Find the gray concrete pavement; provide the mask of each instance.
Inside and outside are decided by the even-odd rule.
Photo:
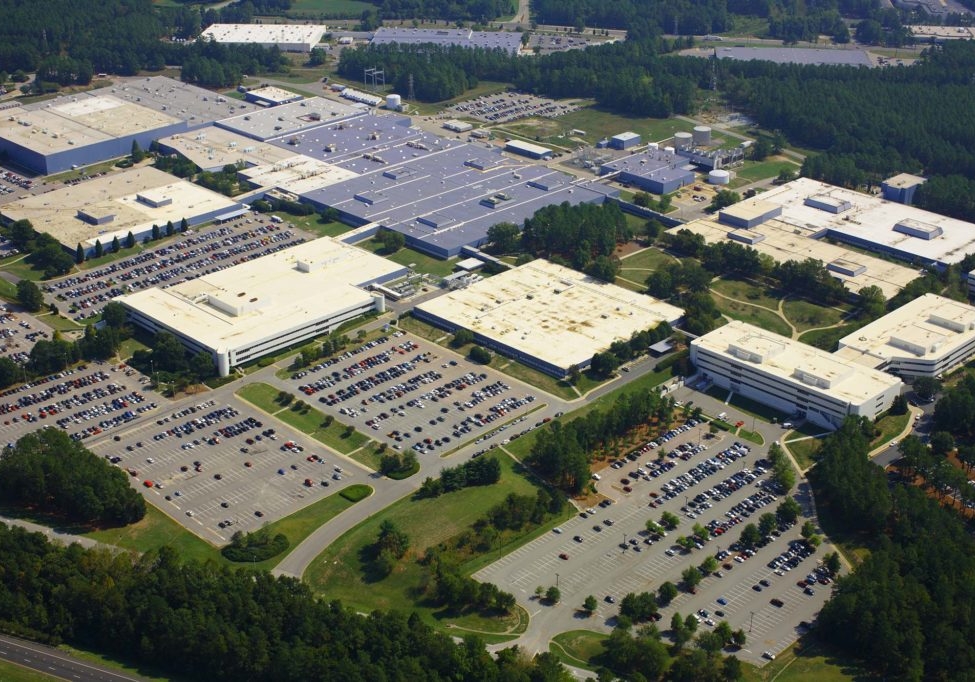
[[[143,681],[149,679],[140,676],[112,669],[77,658],[55,648],[0,634],[0,658],[25,668],[36,671],[53,679],[68,680],[81,680],[94,682]]]

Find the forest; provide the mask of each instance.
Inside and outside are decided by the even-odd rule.
[[[896,680],[966,680],[975,678],[975,622],[970,607],[975,601],[975,543],[957,514],[913,486],[896,483],[889,486],[885,472],[866,458],[874,425],[850,417],[838,431],[826,438],[811,477],[823,525],[832,536],[838,534],[870,549],[854,572],[837,580],[834,595],[821,612],[816,631],[823,638],[867,664],[877,675]]]
[[[194,680],[229,680],[272,681],[341,680],[345,682],[373,682],[385,680],[555,682],[571,679],[554,656],[545,653],[532,660],[509,648],[492,658],[477,637],[469,636],[459,646],[448,636],[437,632],[415,615],[376,612],[361,616],[337,603],[319,600],[297,579],[272,577],[270,573],[185,561],[168,547],[141,555],[50,544],[41,534],[0,525],[0,628],[6,631],[54,643],[65,642],[151,667],[166,674]]]

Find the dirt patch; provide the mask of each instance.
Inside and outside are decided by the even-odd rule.
[[[621,259],[629,255],[647,247],[636,240],[617,245],[613,255]]]

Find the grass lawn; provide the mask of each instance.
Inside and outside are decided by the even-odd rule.
[[[790,322],[796,327],[798,332],[801,333],[809,329],[823,327],[840,323],[845,313],[841,310],[816,304],[805,300],[797,300],[787,299],[783,305],[783,312]]]
[[[857,661],[834,651],[817,641],[796,643],[776,656],[776,660],[768,663],[761,668],[745,663],[742,667],[744,674],[742,680],[746,682],[820,682],[847,682],[871,680],[876,678],[868,674]]]
[[[150,504],[145,517],[137,523],[121,528],[85,533],[87,537],[134,551],[143,552],[166,546],[173,548],[185,559],[201,561],[213,560],[226,565],[237,566],[241,564],[226,560],[217,548],[188,531],[165,514]],[[293,549],[319,527],[350,507],[352,503],[338,493],[334,493],[284,518],[269,524],[268,527],[272,534],[283,533],[289,540],[289,549]],[[248,566],[263,570],[271,570],[286,554],[282,554]],[[370,493],[372,489],[367,486],[357,486],[368,489]]]
[[[817,438],[804,438],[806,439],[795,441],[786,441],[786,445],[800,467],[805,470],[812,466],[815,462],[815,456],[822,446],[822,441]]]
[[[375,471],[379,471],[380,461],[382,455],[379,451],[380,443],[372,442],[354,451],[348,455],[352,459]]]
[[[437,259],[409,248],[403,248],[392,255],[379,254],[394,262],[411,268],[417,272],[425,273],[440,277],[444,277],[452,272],[456,261],[451,261]],[[374,253],[382,251],[384,247],[381,242],[374,239],[369,239],[357,243],[358,246]]]
[[[594,671],[597,667],[591,662],[594,657],[602,654],[604,650],[603,643],[609,635],[583,630],[574,630],[560,633],[553,638],[549,646],[549,651],[555,655],[566,664]]]
[[[870,445],[871,449],[875,448],[897,437],[906,427],[911,417],[910,413],[902,415],[888,415],[883,417],[877,422],[876,426],[879,431],[879,435],[872,440]]]
[[[638,281],[634,281],[635,278],[642,275],[637,271],[624,272],[616,277],[614,283],[618,286],[625,288],[638,293],[642,293],[646,290],[646,286]],[[625,279],[624,275],[630,277]]]
[[[835,350],[840,339],[863,326],[863,322],[851,322],[834,328],[815,330],[806,332],[800,335],[799,340],[803,342],[831,352]]]
[[[0,661],[0,681],[5,682],[51,682],[62,678],[50,676],[29,669],[6,661]]]
[[[41,270],[36,270],[23,259],[10,262],[2,266],[3,270],[13,275],[19,279],[26,279],[37,282],[43,279],[44,274]]]
[[[364,10],[376,8],[373,4],[356,0],[295,0],[287,13],[289,16],[294,15],[323,14],[330,17],[343,18],[359,18]]]
[[[677,262],[675,258],[654,247],[650,247],[629,255],[622,259],[621,264],[621,270],[624,274],[627,270],[636,270],[645,271],[643,279],[648,275],[650,271],[654,271],[666,264]]]
[[[502,471],[501,479],[496,485],[468,488],[432,499],[414,500],[412,496],[401,499],[347,532],[315,559],[303,577],[314,590],[328,599],[339,599],[356,610],[364,611],[397,609],[404,612],[415,611],[429,624],[452,627],[451,632],[460,635],[453,627],[469,628],[495,634],[516,633],[525,626],[518,613],[499,619],[471,615],[458,617],[416,599],[415,590],[420,586],[426,570],[416,562],[427,549],[464,531],[509,494],[535,495],[536,486],[515,470],[518,465],[506,456],[491,454],[500,460]],[[389,576],[381,579],[371,574],[366,554],[378,536],[380,524],[389,520],[409,537],[410,551]],[[521,544],[521,539],[504,547],[501,551],[510,550]]]
[[[340,222],[323,222],[318,214],[313,214],[306,216],[295,216],[286,214],[286,221],[295,225],[295,227],[318,236],[338,237],[353,228]]]
[[[343,437],[346,426],[334,420],[327,428],[324,424],[326,415],[312,407],[305,411],[296,411],[290,406],[282,408],[275,400],[280,391],[264,383],[256,382],[241,387],[235,394],[266,412],[342,454],[348,454],[368,442],[368,437],[355,430],[347,437]]]
[[[637,117],[627,117],[613,114],[591,105],[557,118],[562,130],[580,129],[586,131],[585,140],[592,144],[602,139],[626,131],[632,131],[641,135],[643,144],[655,141],[661,141],[672,137],[675,132],[688,131],[693,127],[691,123],[675,119],[657,119]]]
[[[745,161],[743,167],[735,170],[735,178],[739,186],[765,179],[777,177],[782,170],[789,170],[797,174],[801,166],[791,161],[778,159],[776,160],[767,160],[759,162]]]
[[[128,359],[138,350],[148,350],[147,346],[141,342],[133,338],[129,338],[122,342],[117,355],[123,359]]]
[[[17,302],[17,286],[5,279],[0,278],[0,297],[12,302]]]
[[[730,318],[743,321],[784,336],[791,339],[792,331],[786,322],[776,313],[754,305],[728,300],[712,293],[712,297],[719,311]]]
[[[58,331],[79,331],[85,328],[74,321],[60,315],[56,315],[44,312],[35,314],[38,320]],[[0,297],[4,294],[5,289],[4,285],[9,283],[4,280],[0,279]]]
[[[781,422],[787,419],[788,415],[743,396],[735,393],[730,400],[729,404],[750,416],[772,423]],[[714,398],[723,402],[727,400],[729,391],[713,385],[707,389],[706,394]]]
[[[716,279],[711,284],[711,289],[725,296],[773,310],[777,310],[779,301],[774,295],[770,295],[767,289],[763,286],[739,279]]]
[[[402,330],[408,332],[426,340],[435,342],[439,339],[446,337],[449,339],[452,335],[445,331],[421,321],[411,315],[403,317],[398,321],[397,326]]]

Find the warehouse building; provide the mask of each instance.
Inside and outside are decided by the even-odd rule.
[[[840,340],[837,356],[902,377],[936,377],[961,365],[975,354],[975,307],[934,294],[925,294],[876,320]]]
[[[382,295],[368,290],[369,285],[379,285],[405,275],[405,267],[328,237],[324,237],[164,289],[152,288],[117,298],[126,308],[131,321],[152,333],[164,330],[174,334],[190,352],[206,352],[212,356],[220,376],[227,376],[233,367],[332,331],[342,324],[371,311],[383,312],[386,303]]]
[[[305,98],[303,96],[281,88],[269,86],[244,91],[244,97],[246,101],[262,107],[272,107],[299,101]]]
[[[428,29],[381,27],[376,30],[370,45],[399,44],[403,45],[434,44],[440,46],[455,46],[485,49],[500,49],[514,56],[521,49],[522,33],[518,32],[490,31],[475,31],[471,29]]]
[[[211,40],[217,43],[255,45],[267,48],[276,47],[281,51],[307,53],[320,44],[328,28],[323,24],[213,24],[201,33],[199,40]]]
[[[241,164],[246,167],[277,163],[295,155],[293,150],[264,142],[260,142],[225,129],[212,125],[187,133],[182,133],[157,140],[160,153],[167,155],[180,155],[206,171],[218,171],[229,165]]]
[[[549,160],[553,158],[554,154],[553,150],[536,144],[519,140],[509,140],[505,145],[505,151],[538,160]]]
[[[691,360],[701,376],[721,388],[830,429],[836,429],[848,415],[862,416],[872,420],[889,409],[894,398],[900,394],[903,384],[897,377],[739,321],[733,321],[691,342]]]
[[[715,57],[743,61],[751,61],[755,60],[768,61],[780,64],[823,65],[835,65],[869,67],[875,66],[867,50],[845,49],[758,47],[739,46],[741,47],[719,47],[714,50]]]
[[[628,131],[612,136],[609,140],[608,146],[613,149],[623,150],[638,146],[641,141],[641,136],[633,131]]]
[[[616,174],[614,179],[621,183],[632,185],[644,191],[656,194],[667,194],[695,182],[694,171],[688,165],[687,160],[670,151],[655,149],[650,149],[644,152],[627,156],[602,164],[600,168],[600,176]]]
[[[361,106],[351,105],[320,97],[313,97],[298,101],[223,119],[216,122],[217,126],[255,140],[264,141],[279,138],[288,138],[302,132],[320,127],[326,124],[364,116],[369,112]]]
[[[37,231],[50,234],[73,254],[79,243],[89,256],[94,254],[96,240],[107,248],[116,236],[123,243],[130,231],[137,240],[151,236],[153,224],[162,227],[171,221],[178,226],[185,217],[189,225],[196,225],[244,208],[242,204],[215,192],[150,167],[142,167],[108,175],[11,202],[0,207],[0,215],[6,221],[29,220]]]
[[[453,332],[462,328],[471,330],[477,342],[559,379],[565,377],[573,366],[583,369],[589,366],[594,354],[604,351],[616,340],[628,340],[634,332],[651,329],[663,322],[677,324],[683,316],[683,310],[639,293],[593,279],[577,271],[542,260],[536,260],[418,305],[413,312],[418,318]]]

